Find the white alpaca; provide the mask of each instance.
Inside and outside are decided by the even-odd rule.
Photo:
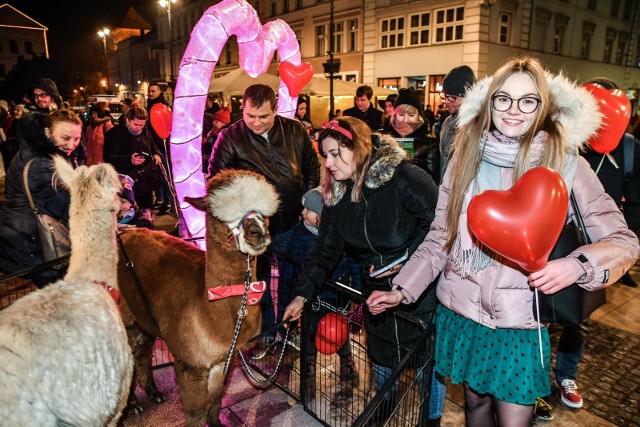
[[[115,426],[126,403],[132,376],[132,356],[118,307],[110,295],[101,284],[105,283],[117,288],[116,214],[119,204],[117,193],[121,185],[113,168],[105,164],[74,170],[64,159],[56,158],[55,163],[58,176],[71,193],[70,216],[70,235],[72,250],[68,272],[64,279],[24,297],[0,312],[0,426]]]

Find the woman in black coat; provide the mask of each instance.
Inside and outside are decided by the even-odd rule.
[[[8,169],[5,184],[5,200],[0,207],[0,271],[8,273],[35,266],[44,262],[40,247],[36,219],[31,209],[24,189],[23,172],[28,161],[32,160],[28,172],[28,181],[31,194],[35,204],[40,213],[49,215],[68,226],[70,197],[67,190],[54,179],[53,154],[60,155],[71,160],[82,136],[82,121],[72,110],[56,110],[49,115],[39,114],[31,114],[21,119],[18,127],[17,138],[21,147]],[[36,272],[32,277],[37,286],[41,287],[58,279],[64,274],[64,270],[45,270]]]
[[[386,272],[371,278],[370,273],[406,254],[410,256],[424,239],[434,218],[438,192],[435,182],[424,170],[408,162],[406,153],[392,137],[372,135],[365,122],[349,117],[342,117],[324,124],[318,140],[321,155],[326,158],[323,194],[325,202],[317,240],[305,263],[300,284],[293,292],[294,299],[285,311],[284,318],[299,319],[304,305],[313,301],[321,284],[330,277],[333,267],[344,252],[361,264],[363,293],[365,297],[375,290],[391,290],[391,278],[400,268],[401,264]],[[368,353],[373,362],[377,388],[380,388],[390,373],[404,355],[403,351],[416,337],[409,334],[397,335],[395,315],[372,316],[367,312],[365,320]],[[429,325],[437,304],[434,292],[429,292],[406,310]]]

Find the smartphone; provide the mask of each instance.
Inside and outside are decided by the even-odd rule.
[[[405,261],[408,257],[408,250],[407,250],[404,255],[388,264],[370,273],[370,277],[375,277],[389,270],[395,266]]]
[[[144,157],[151,157],[149,153],[144,152],[140,152],[140,154]]]

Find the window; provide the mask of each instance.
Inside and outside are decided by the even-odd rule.
[[[623,64],[624,57],[627,50],[627,43],[629,38],[628,33],[624,32],[620,32],[618,36],[618,40],[616,52],[615,63],[619,65]]]
[[[15,40],[11,40],[10,39],[9,44],[10,53],[14,54],[18,54],[18,44]]]
[[[303,5],[302,0],[296,0],[296,9],[302,9]]]
[[[289,0],[284,0],[283,5],[283,13],[288,13],[290,11],[289,8]]]
[[[400,83],[400,79],[401,78],[397,77],[395,78],[379,78],[377,84],[378,86],[393,89],[397,89]]]
[[[610,16],[614,18],[618,18],[618,14],[620,5],[620,1],[618,0],[611,0],[611,7]]]
[[[301,54],[302,54],[302,30],[300,29],[295,29],[294,32]]]
[[[343,44],[344,22],[335,22],[334,24],[333,43],[333,47],[334,53],[343,53]]]
[[[315,32],[316,40],[316,47],[315,56],[322,56],[326,55],[328,49],[326,45],[327,43],[326,28],[323,24],[319,26],[316,26]]]
[[[511,14],[507,13],[501,13],[500,16],[499,37],[498,42],[502,44],[510,44],[512,19]]]
[[[638,67],[640,67],[640,38],[638,38],[636,46],[636,62],[635,66]]]
[[[270,6],[271,16],[273,17],[277,15],[277,5],[276,0],[271,0]]]
[[[596,0],[588,0],[588,2],[587,9],[593,11],[597,10],[596,9]]]
[[[591,44],[592,37],[595,29],[595,24],[584,21],[583,24],[583,30],[581,46],[581,53],[580,57],[584,59],[589,59]]]
[[[231,44],[229,43],[227,43],[225,47],[225,65],[229,65],[232,64],[232,55]]]
[[[435,43],[457,41],[463,39],[463,35],[464,7],[441,9],[436,11],[435,34]]]
[[[425,13],[409,15],[409,45],[414,46],[425,45],[429,44],[430,30],[430,13]]]
[[[24,46],[26,55],[27,54],[33,55],[34,54],[32,42],[28,41],[25,41]]]
[[[557,26],[554,30],[554,36],[553,53],[561,54],[562,52],[562,48],[564,36],[564,28]]]
[[[358,50],[358,20],[349,20],[348,23],[349,24],[348,43],[347,52],[353,52]]]
[[[604,49],[603,61],[607,63],[611,62],[611,56],[613,49],[617,33],[616,30],[609,28],[606,32],[605,48]]]
[[[381,48],[386,49],[404,47],[404,32],[405,28],[404,17],[396,17],[398,18],[383,19],[380,24],[381,28]]]

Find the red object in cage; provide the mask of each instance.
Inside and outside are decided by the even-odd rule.
[[[345,343],[348,337],[348,323],[345,317],[339,313],[329,313],[321,318],[318,324],[315,342],[317,350],[321,353],[328,355],[336,353]]]

